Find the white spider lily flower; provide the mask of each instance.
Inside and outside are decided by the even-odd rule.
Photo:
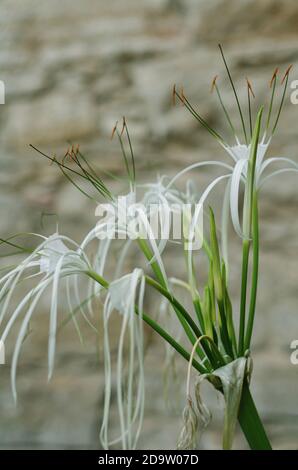
[[[147,206],[149,204],[162,202],[166,201],[169,203],[176,203],[180,204],[182,201],[182,197],[181,192],[174,188],[168,188],[166,182],[169,178],[167,175],[157,176],[157,181],[152,183],[148,183],[137,186],[142,187],[146,189],[145,193],[143,197],[143,203]]]
[[[107,204],[98,205],[95,215],[100,216],[105,215],[87,235],[81,244],[81,247],[84,251],[88,245],[95,240],[99,240],[99,246],[98,251],[101,262],[101,275],[104,269],[105,261],[113,240],[125,240],[119,258],[116,273],[120,273],[125,258],[132,241],[139,238],[148,240],[148,243],[152,252],[152,257],[151,262],[156,261],[166,280],[166,274],[161,255],[169,238],[170,232],[170,205],[161,182],[147,186],[147,191],[138,204],[137,199],[136,188],[132,188],[128,194],[122,195]],[[151,216],[157,215],[151,212],[152,207],[155,212],[158,210],[160,219],[162,241],[158,243],[158,238],[155,225],[151,220]],[[177,203],[176,191],[171,190],[170,193],[172,197],[176,196],[175,202]],[[101,255],[104,250],[104,256]]]
[[[0,300],[1,308],[0,323],[2,323],[10,306],[13,295],[19,283],[33,278],[37,280],[36,285],[28,291],[11,314],[6,324],[0,339],[5,342],[16,321],[20,318],[23,312],[25,312],[16,341],[13,354],[11,371],[12,389],[15,401],[17,397],[16,386],[16,375],[17,365],[21,347],[27,332],[29,324],[38,302],[42,295],[48,287],[52,286],[51,302],[50,311],[48,351],[48,379],[51,378],[54,366],[54,362],[56,343],[57,320],[58,312],[58,295],[60,280],[67,279],[71,276],[75,278],[79,274],[90,270],[90,264],[86,256],[79,246],[73,240],[56,233],[47,238],[43,237],[43,242],[24,260],[17,266],[0,279]],[[66,243],[72,247],[67,248]]]
[[[168,185],[169,189],[183,174],[200,167],[212,165],[224,168],[231,171],[214,179],[206,188],[198,200],[198,204],[203,204],[215,186],[220,182],[225,179],[227,180],[226,191],[226,195],[224,199],[223,214],[226,214],[223,218],[223,226],[226,226],[227,207],[230,206],[231,219],[235,230],[238,235],[243,239],[243,231],[240,223],[238,207],[239,207],[239,198],[241,183],[245,185],[250,151],[250,145],[239,144],[233,146],[223,145],[224,148],[234,160],[234,166],[218,161],[206,161],[195,163],[185,168],[174,176]],[[256,189],[260,189],[266,181],[272,177],[284,172],[298,172],[298,164],[290,158],[282,157],[275,157],[264,159],[271,140],[269,140],[265,143],[264,136],[258,145],[255,173],[255,183]],[[280,163],[287,163],[286,167],[272,172],[267,175],[263,174],[268,167]]]
[[[243,238],[243,230],[240,223],[238,210],[239,204],[239,195],[241,182],[245,185],[247,177],[248,162],[250,155],[251,144],[247,145],[241,144],[230,147],[226,145],[224,146],[226,150],[233,159],[235,163],[228,188],[230,195],[229,199],[232,222],[235,230],[239,236]],[[266,153],[270,144],[271,138],[265,142],[265,133],[257,147],[257,152],[255,170],[255,187],[258,191],[268,179],[286,171],[298,172],[298,164],[289,158],[283,157],[274,157],[265,159]],[[272,172],[265,176],[264,175],[265,170],[270,166],[277,163],[286,163],[287,167]]]
[[[202,195],[199,203],[203,202],[215,186],[224,179],[228,180],[223,200],[222,223],[223,238],[226,239],[228,209],[230,205],[231,218],[234,228],[238,235],[243,239],[247,236],[240,224],[238,211],[239,201],[240,183],[246,183],[249,157],[253,132],[253,117],[251,103],[251,99],[256,98],[250,82],[247,78],[247,90],[249,125],[249,131],[247,128],[241,106],[232,77],[221,47],[219,46],[238,110],[243,133],[244,143],[242,143],[236,132],[234,125],[222,98],[217,82],[217,75],[212,81],[211,91],[216,90],[216,94],[228,125],[236,144],[231,145],[214,129],[205,120],[192,105],[185,95],[183,89],[179,92],[173,87],[173,99],[177,97],[196,119],[217,141],[233,159],[233,166],[220,161],[212,160],[195,163],[185,168],[174,177],[167,186],[168,189],[184,174],[196,168],[212,165],[228,170],[226,174],[217,178],[211,182]],[[267,180],[276,175],[290,171],[298,172],[298,164],[289,158],[283,157],[265,158],[269,145],[277,127],[284,102],[289,78],[290,66],[286,71],[281,81],[283,89],[275,117],[273,116],[274,104],[277,93],[276,90],[278,71],[276,68],[270,81],[271,97],[268,108],[263,137],[258,144],[254,180],[255,188],[260,189]],[[276,163],[286,164],[285,167],[272,172],[264,177],[264,171],[270,166]],[[227,248],[223,246],[223,253]],[[224,240],[223,245],[227,245]]]
[[[47,242],[44,247],[40,252],[40,272],[43,273],[49,274],[55,270],[60,259],[63,256],[70,252],[69,248],[65,244],[61,239],[58,234],[54,234],[48,238]]]
[[[186,196],[181,192],[174,188],[167,188],[166,182],[170,179],[165,175],[157,178],[157,182],[142,185],[146,190],[142,202],[145,206],[150,222],[153,227],[154,234],[160,235],[160,241],[158,244],[159,253],[162,254],[167,244],[171,238],[171,231],[172,227],[174,236],[174,214],[177,214],[181,216],[184,203],[186,202]]]
[[[137,444],[143,420],[145,392],[144,387],[144,374],[143,365],[144,361],[143,346],[143,325],[142,314],[145,289],[145,279],[142,269],[136,269],[131,273],[123,276],[110,284],[104,307],[104,350],[105,372],[105,394],[103,420],[100,435],[103,447],[107,449],[112,445],[121,442],[123,449],[135,449]],[[116,371],[117,391],[117,401],[121,432],[120,436],[113,439],[109,439],[109,420],[111,400],[112,376],[112,371],[109,332],[109,324],[114,309],[120,314],[122,319],[118,346]],[[124,372],[125,359],[125,343],[127,343],[127,375]]]
[[[243,231],[240,223],[238,210],[239,202],[240,182],[246,183],[248,164],[250,153],[251,145],[238,144],[230,147],[226,145],[224,147],[229,154],[233,159],[235,163],[230,181],[230,208],[233,225],[237,234],[241,237],[243,237]],[[265,133],[257,147],[257,151],[255,171],[255,186],[258,191],[263,184],[263,183],[271,177],[285,171],[298,171],[298,167],[297,163],[290,159],[285,157],[273,157],[265,160],[265,156],[270,143],[271,139],[265,142]],[[291,166],[276,171],[264,177],[264,171],[274,163],[286,163]]]

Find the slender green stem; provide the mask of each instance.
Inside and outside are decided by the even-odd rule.
[[[139,246],[146,258],[150,263],[152,269],[161,286],[165,288],[168,292],[167,283],[162,272],[158,263],[153,260],[154,256],[152,252],[145,239],[138,238],[138,242]],[[178,309],[172,304],[175,312],[188,338],[193,345],[195,342],[197,337],[193,333],[192,329],[190,328],[188,323],[184,317],[181,313],[179,309]],[[199,353],[200,357],[203,358],[203,354],[201,350]]]
[[[247,283],[248,273],[249,254],[250,248],[250,241],[246,239],[243,241],[242,256],[242,267],[241,288],[240,311],[239,335],[238,348],[238,355],[241,356],[244,354],[244,340],[245,328],[246,306]]]
[[[243,385],[242,395],[239,410],[238,416],[238,420],[244,434],[249,445],[252,450],[272,450],[272,448],[257,410],[250,392],[248,384],[245,382]]]
[[[191,344],[195,344],[197,337],[201,336],[201,332],[183,307],[166,289],[153,279],[149,277],[147,277],[146,281],[155,288],[171,302],[182,325],[191,343]],[[93,271],[87,271],[86,274],[100,284],[107,290],[110,284],[100,275]],[[197,352],[201,360],[206,357],[203,352],[198,347]],[[196,327],[193,335],[192,331],[189,327]],[[189,321],[192,323],[189,326]],[[209,354],[211,359],[212,356]]]
[[[160,293],[166,298],[167,298],[174,308],[177,314],[179,319],[183,319],[193,332],[195,336],[194,340],[193,337],[189,338],[192,344],[194,345],[196,341],[199,337],[203,336],[201,331],[187,311],[185,309],[173,295],[166,289],[156,281],[152,278],[148,276],[145,276],[146,283],[150,285]],[[212,365],[215,366],[216,362],[207,344],[204,344],[204,349],[205,353],[209,360]],[[202,351],[198,347],[196,350],[200,358],[202,359],[205,357]]]
[[[32,249],[23,247],[22,246],[9,241],[10,239],[5,240],[5,239],[0,238],[0,245],[3,244],[3,243],[15,248],[16,248],[22,252],[27,253],[32,253],[33,251]]]
[[[163,275],[158,263],[154,260],[152,261],[153,257],[154,257],[152,252],[145,239],[140,238],[137,240],[140,248],[143,253],[148,261],[150,262],[151,267],[159,282],[162,286],[166,287],[166,283]]]
[[[227,324],[228,334],[231,341],[233,354],[233,357],[237,357],[237,343],[234,324],[233,317],[233,310],[231,301],[229,296],[228,291],[226,284],[226,280],[224,280],[225,284],[224,293],[224,306]]]
[[[155,331],[171,345],[182,357],[188,361],[190,360],[190,353],[189,353],[170,335],[155,321],[150,317],[147,315],[143,313],[142,316],[143,320]],[[193,365],[196,370],[202,374],[203,374],[210,372],[206,369],[194,359],[193,360]],[[137,310],[136,313],[138,314]]]
[[[182,305],[179,302],[169,291],[156,281],[152,278],[149,276],[145,276],[146,283],[150,285],[155,289],[160,292],[163,296],[169,300],[169,301],[182,315],[192,329],[196,336],[198,337],[202,336],[202,333],[192,318]]]
[[[255,190],[255,177],[258,145],[263,111],[263,107],[261,107],[258,113],[252,137],[250,153],[248,164],[247,177],[245,190],[243,216],[243,225],[244,237],[242,251],[242,272],[241,289],[240,312],[239,338],[238,351],[240,356],[244,354],[244,343],[245,327],[246,307],[247,285],[249,258],[252,221],[253,197]]]
[[[182,355],[188,362],[190,359],[190,354],[161,327],[157,322],[147,315],[142,312],[142,317],[145,322],[150,326],[161,336],[170,344],[174,347],[180,355]],[[101,285],[106,289],[108,289],[109,285],[108,281],[107,281],[101,276],[97,273],[93,271],[87,271],[86,274],[97,282]],[[206,373],[210,371],[206,369],[194,359],[193,363],[194,367],[201,373]],[[136,314],[140,315],[137,306],[135,309]]]
[[[189,252],[185,250],[186,256],[185,255],[186,262],[186,266],[188,274],[188,282],[190,289],[191,296],[195,312],[201,329],[204,335],[206,334],[204,317],[203,316],[200,298],[199,293],[197,289],[197,283],[195,267],[194,266],[193,251]],[[191,260],[188,259],[191,257]]]
[[[253,255],[252,276],[251,295],[250,302],[248,319],[246,333],[244,350],[249,349],[252,335],[255,312],[257,292],[258,279],[259,261],[259,237],[258,214],[258,196],[256,190],[253,197],[253,204],[252,227],[252,243]]]

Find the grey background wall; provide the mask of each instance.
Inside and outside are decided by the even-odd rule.
[[[18,231],[43,231],[48,234],[55,229],[53,219],[47,218],[41,228],[41,212],[59,214],[59,230],[78,240],[95,221],[93,205],[73,189],[56,169],[32,151],[28,145],[32,143],[51,153],[64,154],[70,140],[80,144],[85,153],[101,170],[123,172],[118,144],[109,138],[114,122],[126,114],[134,143],[139,181],[151,180],[157,172],[173,174],[187,164],[209,158],[228,158],[182,108],[171,106],[171,89],[174,82],[183,85],[189,97],[200,105],[202,113],[220,129],[225,123],[213,97],[209,93],[210,83],[215,73],[219,75],[224,96],[232,103],[232,96],[217,49],[217,42],[223,42],[241,98],[245,97],[245,76],[250,78],[257,96],[255,106],[268,94],[269,81],[276,65],[284,71],[290,62],[294,64],[292,78],[297,78],[298,5],[296,1],[210,0],[96,0],[2,0],[0,6],[0,78],[6,84],[6,104],[0,107],[0,230],[2,238]],[[46,314],[49,299],[44,298],[31,336],[25,344],[18,375],[19,404],[14,408],[9,385],[9,363],[0,369],[0,447],[5,448],[99,448],[98,432],[102,409],[103,379],[100,349],[102,344],[86,328],[84,348],[80,345],[71,326],[59,336],[55,378],[47,385],[46,359],[48,318]],[[298,417],[297,406],[298,368],[290,364],[290,342],[298,337],[297,286],[298,274],[297,261],[298,235],[297,209],[298,193],[296,176],[284,175],[264,188],[261,205],[262,227],[261,275],[254,349],[255,367],[253,385],[256,399],[275,446],[279,448],[297,448]],[[160,366],[165,350],[154,337],[153,346],[147,356],[147,403],[144,430],[140,443],[141,448],[175,448],[183,399],[179,401],[178,411],[165,407],[162,395],[163,372]],[[270,150],[271,155],[285,155],[297,160],[297,135],[298,107],[291,104],[288,97],[278,131]],[[205,393],[215,406],[214,420],[202,439],[202,448],[220,447],[221,402],[207,386]],[[239,269],[237,263],[230,273],[233,295],[238,296]],[[192,176],[203,188],[214,173],[208,169]],[[240,262],[239,241],[232,235],[231,261]],[[185,372],[180,363],[178,379],[183,391]],[[169,254],[170,270],[176,271],[177,259]],[[121,190],[123,185],[107,179],[114,190]],[[235,446],[246,446],[239,431]],[[236,107],[231,105],[232,115],[236,115]]]

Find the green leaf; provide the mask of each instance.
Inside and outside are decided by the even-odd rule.
[[[223,297],[223,289],[221,275],[221,265],[220,258],[219,249],[216,231],[216,227],[214,215],[213,211],[210,207],[210,245],[212,257],[213,265],[213,275],[215,291],[215,294],[218,301],[222,301]]]
[[[224,286],[221,269],[221,262],[215,222],[214,213],[210,207],[210,245],[212,257],[213,277],[215,294],[218,306],[219,312],[219,319],[220,334],[223,345],[227,354],[232,358],[234,355],[232,345],[232,339],[230,338],[227,326],[227,321],[225,309],[224,294]]]
[[[204,295],[203,310],[205,329],[205,334],[209,336],[213,339],[213,334],[212,321],[211,314],[212,316],[211,307],[211,303],[209,287],[207,285],[204,290]]]
[[[226,275],[226,270],[225,263],[223,263],[222,266],[223,290],[224,288],[224,307],[226,316],[228,333],[230,338],[232,342],[234,352],[236,355],[237,349],[236,338],[234,325],[233,320],[233,309],[232,304],[228,291]]]

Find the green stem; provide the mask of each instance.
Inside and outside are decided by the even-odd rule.
[[[252,282],[250,303],[246,334],[245,339],[245,345],[244,350],[249,349],[252,335],[255,312],[257,292],[258,279],[259,263],[259,236],[258,213],[258,196],[255,190],[253,198],[253,204],[252,227],[252,241],[253,255],[252,278]]]
[[[143,320],[155,331],[169,343],[185,360],[189,362],[190,358],[190,354],[173,338],[156,322],[150,317],[143,313],[142,316]],[[195,369],[202,374],[208,373],[208,370],[206,369],[194,359],[192,363]],[[138,314],[137,309],[136,312]]]
[[[174,308],[178,310],[187,322],[193,331],[197,338],[198,337],[202,336],[202,333],[192,318],[182,305],[179,302],[169,291],[156,281],[152,278],[149,276],[145,276],[146,283],[150,285],[159,292],[166,298],[167,298]]]
[[[160,284],[166,287],[166,283],[162,272],[159,265],[156,261],[152,261],[152,260],[154,256],[152,252],[145,239],[140,238],[137,240],[140,248],[143,253],[148,261],[149,261],[152,269],[158,280]]]
[[[249,257],[252,222],[253,202],[253,198],[255,190],[255,177],[257,157],[258,146],[263,108],[261,107],[258,113],[255,125],[251,142],[250,154],[248,163],[247,176],[244,199],[243,220],[244,241],[243,242],[242,272],[241,293],[239,338],[238,351],[240,356],[244,354],[245,317],[246,315],[246,303],[247,281]]]
[[[188,361],[190,360],[190,354],[173,338],[154,320],[150,317],[143,313],[142,312],[142,317],[145,322],[151,327],[162,337],[181,355]],[[93,271],[86,271],[86,274],[101,285],[106,289],[110,288],[109,287],[109,282],[107,281],[101,276],[97,273]],[[210,372],[201,365],[194,359],[193,362],[193,366],[201,373],[205,373]],[[138,307],[135,308],[135,314],[139,315]]]
[[[238,354],[241,357],[244,353],[244,339],[245,327],[246,305],[247,282],[248,274],[249,253],[250,247],[250,241],[246,239],[243,241],[242,256],[242,265],[241,288],[240,311],[239,337]]]
[[[185,250],[185,254],[186,266],[188,274],[188,281],[193,304],[196,315],[201,329],[204,335],[206,334],[205,325],[201,305],[199,294],[197,288],[197,282],[195,269],[194,264],[193,255],[193,251],[189,252]],[[189,255],[192,258],[189,264]]]
[[[194,345],[198,338],[203,335],[199,328],[186,310],[172,294],[160,284],[152,278],[148,276],[145,276],[146,283],[150,285],[160,293],[166,298],[167,298],[172,305],[177,314],[179,314],[179,319],[183,319],[186,323],[191,329],[195,335],[195,339],[191,338],[190,339],[193,345]],[[205,353],[209,360],[213,367],[216,363],[207,343],[203,346]],[[203,359],[204,355],[198,347],[196,350],[198,353],[200,358]]]
[[[159,265],[156,261],[152,260],[154,257],[152,251],[148,245],[147,240],[139,238],[138,241],[139,246],[146,258],[150,263],[152,269],[155,275],[159,282],[160,287],[161,285],[168,293],[167,283],[161,270]],[[197,335],[193,335],[193,328],[189,327],[189,323],[181,312],[179,308],[172,303],[175,312],[188,338],[192,345],[196,343]],[[198,352],[200,358],[203,359],[204,353],[200,349],[196,352]],[[199,329],[197,333],[200,333]],[[201,336],[201,334],[198,335]]]
[[[239,409],[238,420],[244,434],[249,445],[252,450],[272,450],[272,448],[262,423],[250,392],[248,384],[245,382],[243,385],[242,395]]]

